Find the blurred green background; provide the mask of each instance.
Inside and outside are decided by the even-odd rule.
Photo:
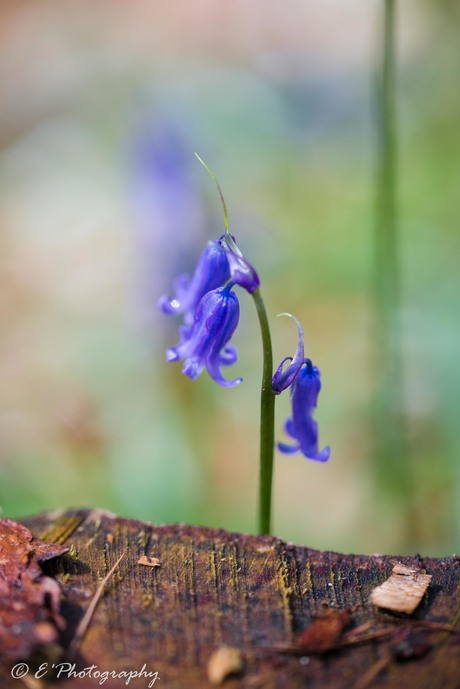
[[[374,83],[382,3],[353,0],[194,2],[4,0],[0,5],[0,508],[4,516],[18,517],[42,510],[86,505],[152,521],[182,521],[254,532],[256,521],[260,355],[259,333],[252,301],[241,293],[241,324],[234,340],[240,355],[233,374],[245,377],[242,385],[230,390],[219,388],[204,373],[194,384],[180,374],[180,365],[165,364],[164,348],[177,342],[176,324],[156,311],[158,295],[171,291],[174,274],[192,268],[207,239],[217,238],[224,227],[216,189],[192,154],[196,149],[217,174],[229,205],[230,226],[245,254],[257,266],[272,327],[276,362],[295,351],[295,325],[275,315],[287,310],[302,320],[307,353],[322,370],[323,384],[318,413],[321,446],[332,445],[330,463],[318,466],[299,455],[275,457],[274,530],[277,536],[318,548],[345,551],[449,554],[458,548],[460,509],[459,239],[460,172],[459,5],[454,2],[404,0],[398,15],[399,207],[405,455],[412,490],[402,502],[381,489],[376,466],[373,415],[376,373],[372,289],[376,146]],[[286,393],[277,404],[278,439],[290,404]]]

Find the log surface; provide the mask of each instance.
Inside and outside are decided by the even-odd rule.
[[[390,576],[395,558],[384,556],[345,555],[295,546],[273,537],[248,535],[185,525],[156,525],[117,517],[101,511],[76,510],[33,517],[24,521],[37,538],[69,546],[71,551],[46,565],[46,572],[58,578],[63,592],[61,611],[67,623],[61,646],[68,649],[77,627],[101,581],[125,550],[125,555],[107,583],[74,659],[76,672],[95,665],[99,671],[139,671],[158,672],[155,686],[165,689],[208,689],[207,666],[211,653],[224,644],[240,649],[245,664],[241,676],[225,679],[225,689],[364,689],[368,686],[383,689],[458,689],[460,672],[460,570],[459,558],[397,557],[398,561],[432,575],[431,583],[418,609],[410,616],[381,611],[369,602],[370,592]],[[408,653],[399,652],[394,636],[384,636],[321,654],[280,652],[277,647],[294,645],[315,617],[330,609],[351,610],[353,627],[409,629],[414,633]],[[48,686],[29,677],[28,683],[11,677],[9,668],[4,666],[0,678],[0,685],[6,689]],[[99,677],[67,677],[52,686],[85,689],[102,685]],[[108,679],[102,686],[115,689],[126,686],[126,678]],[[160,566],[153,567],[137,564],[142,555],[158,558]],[[143,677],[130,681],[129,687],[147,687],[151,679]]]

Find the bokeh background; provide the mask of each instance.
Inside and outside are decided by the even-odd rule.
[[[194,384],[180,374],[180,366],[165,363],[164,348],[177,342],[176,324],[156,310],[158,296],[171,291],[174,274],[192,268],[206,241],[219,236],[224,225],[215,186],[192,154],[197,150],[217,174],[228,202],[231,229],[248,258],[257,266],[272,326],[276,361],[293,352],[297,341],[293,323],[275,316],[284,310],[296,314],[305,328],[307,353],[322,370],[323,389],[317,414],[321,443],[333,446],[330,463],[318,466],[299,455],[275,457],[274,530],[280,537],[319,548],[345,551],[449,554],[457,549],[460,526],[459,232],[460,172],[459,6],[455,1],[403,0],[398,16],[399,227],[405,454],[411,489],[402,501],[380,487],[372,419],[376,378],[373,286],[376,160],[375,78],[382,13],[381,0],[250,1],[176,0],[165,3],[142,0],[1,0],[0,9],[0,505],[3,515],[18,517],[41,510],[86,505],[152,521],[181,521],[248,531],[255,531],[258,460],[258,410],[261,369],[259,333],[252,301],[241,293],[241,324],[234,340],[240,353],[235,372],[245,383],[229,391],[218,387],[204,373]],[[290,404],[286,393],[277,407],[278,439]]]

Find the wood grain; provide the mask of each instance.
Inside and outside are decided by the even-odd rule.
[[[376,609],[369,601],[371,590],[389,578],[395,559],[388,556],[343,555],[296,546],[272,537],[248,535],[185,525],[156,525],[120,518],[101,511],[76,510],[36,516],[24,521],[37,538],[69,546],[71,551],[47,565],[46,572],[57,577],[63,589],[62,613],[68,624],[61,643],[67,649],[78,625],[101,581],[125,549],[125,555],[109,580],[75,658],[76,672],[95,664],[99,671],[140,670],[145,663],[147,671],[157,671],[160,678],[154,686],[164,689],[205,689],[209,686],[206,668],[210,657],[222,644],[240,649],[245,666],[241,676],[224,680],[226,689],[324,689],[352,689],[365,685],[366,675],[373,680],[367,685],[381,689],[459,689],[460,566],[457,558],[398,557],[398,561],[432,575],[430,586],[419,607],[410,617]],[[312,621],[329,609],[351,610],[351,631],[363,625],[370,639],[323,654],[289,652]],[[68,678],[52,686],[86,689],[100,685],[98,678]],[[22,689],[23,681],[13,680],[4,664],[0,682],[2,689]],[[404,663],[398,649],[398,637],[415,649]],[[108,679],[103,686],[110,689],[126,686],[126,679]],[[158,559],[160,566],[150,567],[138,563],[143,555]],[[148,687],[149,679],[141,678],[130,681],[129,687]],[[380,635],[372,640],[372,632],[388,629]],[[416,652],[422,643],[423,653]]]

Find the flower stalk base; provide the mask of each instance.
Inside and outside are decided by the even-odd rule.
[[[273,473],[274,449],[275,394],[272,387],[273,367],[273,358],[271,338],[267,314],[259,287],[252,295],[255,303],[261,331],[263,350],[263,363],[261,397],[260,429],[259,511],[258,531],[262,534],[271,534],[271,504]]]

